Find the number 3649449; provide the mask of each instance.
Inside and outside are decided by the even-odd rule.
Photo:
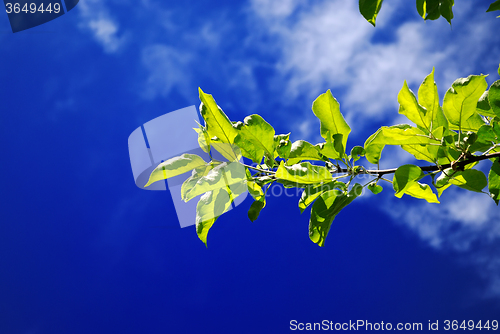
[[[50,3],[46,4],[42,3],[38,6],[34,3],[29,3],[31,4],[25,3],[21,8],[21,4],[17,3],[6,3],[6,11],[8,14],[13,13],[31,13],[33,14],[37,12],[41,13],[46,12],[52,13],[53,12],[57,14],[61,11],[61,7],[59,3],[53,3],[55,4]]]

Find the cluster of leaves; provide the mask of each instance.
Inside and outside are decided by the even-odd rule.
[[[351,130],[340,111],[340,106],[329,90],[313,102],[312,111],[320,121],[320,132],[325,142],[314,145],[304,140],[290,141],[289,134],[276,134],[272,126],[257,114],[246,117],[243,122],[231,122],[212,97],[199,89],[200,111],[206,124],[196,129],[200,146],[212,159],[208,162],[193,154],[184,154],[159,164],[151,174],[148,184],[191,171],[192,175],[182,185],[182,199],[187,202],[202,194],[197,205],[196,230],[199,237],[206,245],[208,232],[218,217],[228,210],[235,199],[248,191],[254,200],[248,213],[250,220],[255,221],[266,204],[266,192],[275,181],[286,187],[295,187],[304,189],[298,205],[302,212],[312,204],[309,226],[309,238],[319,246],[323,246],[331,225],[338,213],[360,195],[364,187],[377,194],[384,190],[378,183],[383,180],[392,184],[396,197],[407,195],[439,204],[438,198],[450,185],[481,193],[487,186],[489,195],[498,205],[500,198],[500,79],[488,87],[484,75],[474,75],[456,80],[446,93],[441,107],[433,70],[422,83],[416,97],[405,82],[398,96],[399,112],[407,117],[414,125],[406,124],[382,127],[367,139],[363,146],[354,146],[350,151],[346,150],[348,137]],[[419,159],[433,164],[423,167],[407,164],[394,169],[370,170],[358,164],[361,157],[378,166],[385,145],[397,145]],[[475,167],[480,160],[493,160],[488,177]],[[355,183],[355,179],[362,175],[370,180],[364,184]],[[394,174],[392,180],[385,178],[386,174]],[[215,151],[223,158],[215,158]],[[428,183],[420,182],[428,176]]]
[[[443,16],[450,24],[453,17],[452,7],[454,6],[454,0],[416,0],[416,5],[418,13],[424,20],[435,20]],[[382,6],[383,0],[359,0],[359,8],[360,12],[366,20],[374,26],[376,23],[376,18]],[[500,10],[500,0],[497,0],[491,3],[486,12],[490,12]]]

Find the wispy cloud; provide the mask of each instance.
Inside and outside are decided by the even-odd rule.
[[[114,53],[120,50],[126,41],[126,35],[120,31],[120,27],[117,21],[110,15],[108,10],[101,1],[93,0],[79,2],[78,8],[81,16],[80,27],[90,32],[98,43],[101,44],[106,53]]]
[[[484,194],[471,192],[456,188],[449,188],[440,199],[441,204],[429,204],[421,200],[416,199],[405,201],[387,196],[381,206],[393,220],[415,232],[426,244],[437,250],[456,253],[458,262],[477,268],[480,275],[489,283],[484,292],[487,296],[500,294],[500,263],[497,259],[497,255],[500,250],[500,227],[497,223],[500,219],[500,213],[497,206]]]

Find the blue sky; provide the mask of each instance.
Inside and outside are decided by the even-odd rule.
[[[336,219],[323,249],[308,240],[308,212],[300,215],[297,197],[272,197],[256,222],[252,223],[246,217],[250,199],[220,218],[210,233],[208,250],[198,239],[193,226],[180,229],[169,192],[142,191],[134,185],[126,141],[130,133],[143,123],[171,111],[198,103],[198,87],[211,94],[234,122],[254,113],[262,115],[280,133],[292,132],[291,138],[320,142],[319,124],[311,111],[312,100],[330,88],[353,131],[348,146],[359,145],[380,126],[406,122],[398,113],[397,95],[405,79],[414,91],[434,66],[440,97],[456,78],[485,73],[489,84],[496,80],[500,54],[500,21],[494,13],[485,13],[490,1],[457,1],[452,29],[444,19],[424,23],[417,15],[413,2],[385,1],[375,29],[360,16],[354,1],[251,0],[241,2],[196,0],[191,2],[82,0],[70,13],[41,26],[12,35],[6,14],[0,21],[1,82],[0,147],[2,153],[0,199],[0,333],[279,333],[289,331],[290,319],[302,322],[365,320],[373,322],[420,322],[452,320],[500,320],[499,209],[487,196],[449,189],[436,206],[416,199],[395,199],[389,187],[377,197],[366,194],[345,209]],[[387,148],[382,157],[382,168],[413,161],[404,151]]]

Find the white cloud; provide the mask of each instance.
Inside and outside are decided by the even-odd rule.
[[[393,15],[400,9],[385,3],[375,29],[363,19],[359,13],[356,1],[319,1],[303,6],[304,1],[289,1],[253,0],[251,6],[262,34],[269,38],[269,34],[276,38],[276,44],[270,52],[278,52],[278,59],[275,65],[278,70],[281,84],[272,84],[278,87],[286,87],[288,102],[303,98],[311,101],[320,94],[331,88],[341,104],[342,111],[351,125],[359,129],[375,121],[384,121],[398,114],[397,95],[405,79],[415,90],[434,65],[441,96],[455,78],[470,74],[478,60],[488,48],[487,40],[495,22],[473,17],[453,28],[460,33],[453,34],[448,24],[443,20],[424,22],[420,19],[388,25]],[[456,16],[468,10],[464,3],[456,12]],[[313,118],[309,111],[303,118]]]
[[[81,18],[80,27],[91,32],[95,40],[100,43],[106,53],[114,53],[120,50],[126,41],[126,35],[122,33],[119,33],[119,24],[112,18],[107,9],[100,1],[94,0],[81,1],[78,6]]]
[[[395,222],[407,227],[416,234],[426,243],[433,248],[442,251],[456,253],[457,262],[478,268],[478,274],[488,282],[486,290],[482,292],[487,296],[498,295],[500,291],[500,262],[497,258],[498,251],[500,251],[500,213],[497,206],[484,194],[472,192],[454,188],[449,188],[440,199],[441,204],[429,204],[421,200],[414,199],[409,202],[394,198],[385,198],[385,203],[381,207],[392,217]]]

